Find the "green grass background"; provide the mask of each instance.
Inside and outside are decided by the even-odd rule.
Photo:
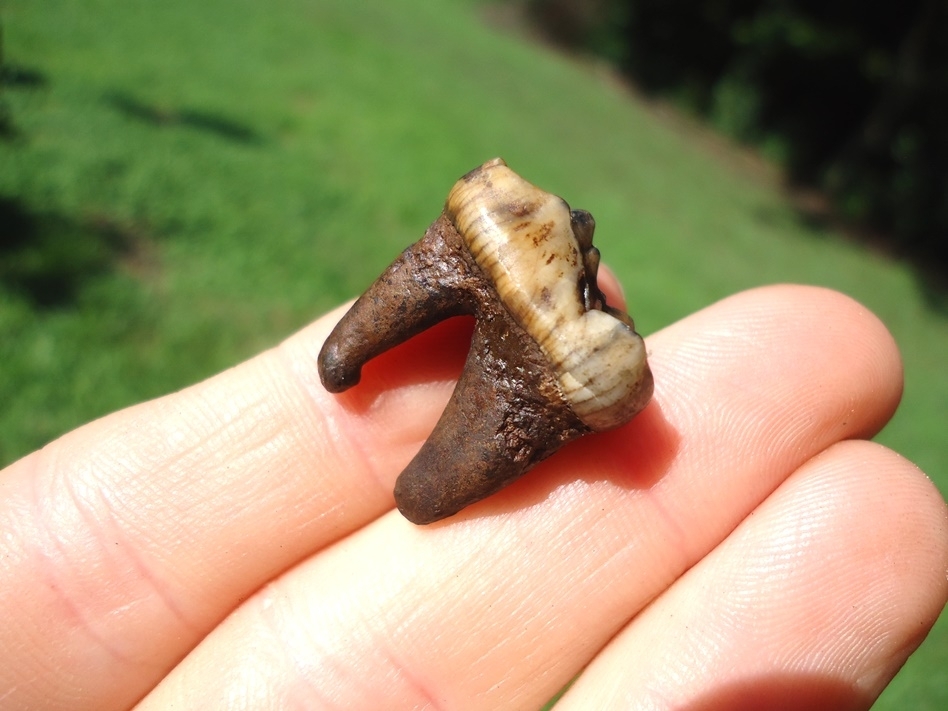
[[[901,343],[907,386],[901,411],[878,439],[916,461],[948,492],[948,367],[948,323],[943,300],[924,288],[910,267],[872,253],[799,216],[769,173],[688,123],[647,105],[594,65],[578,64],[483,20],[492,7],[474,0],[275,0],[269,1],[7,0],[0,5],[7,69],[2,98],[14,132],[0,143],[0,206],[34,234],[18,244],[0,233],[0,464],[7,463],[84,421],[134,402],[178,389],[270,346],[324,311],[359,292],[436,217],[448,188],[461,173],[498,154],[521,174],[597,216],[597,244],[624,284],[635,321],[646,334],[735,291],[765,283],[791,281],[831,286],[859,299],[883,319]],[[948,625],[943,621],[877,704],[877,709],[948,709]],[[55,299],[39,287],[50,280],[62,286]]]

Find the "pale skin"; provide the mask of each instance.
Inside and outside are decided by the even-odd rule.
[[[912,463],[868,439],[891,418],[902,392],[901,361],[890,334],[868,310],[834,291],[781,285],[737,294],[646,339],[656,386],[653,403],[629,425],[570,445],[503,492],[429,527],[415,527],[393,510],[392,483],[427,435],[446,403],[466,352],[466,322],[452,320],[370,363],[359,386],[338,397],[322,390],[315,367],[319,347],[343,310],[335,311],[266,353],[203,383],[88,424],[2,471],[0,481],[0,709],[490,709],[537,709],[582,670],[556,709],[867,709],[923,638],[948,599],[948,513],[939,492]],[[601,284],[615,305],[617,286],[606,272]]]

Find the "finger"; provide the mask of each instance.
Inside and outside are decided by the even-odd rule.
[[[392,506],[391,483],[436,421],[463,361],[465,322],[447,323],[366,369],[363,387],[348,397],[333,398],[318,384],[315,363],[320,344],[341,312],[336,312],[269,352],[219,376],[174,395],[125,410],[83,427],[6,469],[0,477],[0,609],[6,622],[0,629],[0,644],[6,663],[0,667],[0,689],[10,690],[2,702],[15,708],[126,708],[146,691],[238,603],[265,582],[306,555],[366,523]]]
[[[673,708],[694,711],[717,709],[867,709],[930,630],[948,598],[948,513],[936,487],[909,462],[880,447],[863,441],[840,443],[803,466],[718,547],[633,620],[592,663],[558,704],[557,709]]]
[[[0,521],[10,536],[4,543],[0,609],[16,611],[16,622],[0,633],[0,649],[27,644],[38,654],[22,656],[0,673],[0,683],[15,682],[16,698],[54,708],[60,699],[70,708],[83,707],[73,690],[82,686],[89,707],[124,706],[139,695],[245,596],[279,571],[391,507],[391,477],[410,459],[440,413],[463,361],[469,323],[459,320],[443,325],[367,367],[362,387],[340,399],[329,398],[315,379],[315,356],[338,311],[270,352],[216,378],[175,395],[129,409],[82,428],[4,471]],[[613,303],[620,287],[606,268],[600,280]],[[144,634],[152,641],[147,658],[137,657],[134,647]],[[42,645],[56,642],[53,657]],[[46,581],[41,594],[35,588],[35,580]]]
[[[429,703],[460,708],[521,708],[540,705],[578,671],[641,608],[714,547],[798,466],[838,440],[872,433],[891,415],[900,394],[900,362],[890,336],[874,317],[852,301],[832,292],[798,287],[780,287],[749,292],[727,300],[655,336],[649,343],[656,384],[655,402],[625,429],[577,442],[498,495],[441,524],[417,530],[394,514],[383,518],[292,571],[232,615],[162,685],[143,708],[161,708],[173,703],[192,709],[252,689],[278,706],[297,702],[308,694],[350,707],[401,707]]]

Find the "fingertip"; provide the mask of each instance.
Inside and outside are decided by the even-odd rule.
[[[855,436],[868,438],[874,436],[893,416],[902,396],[904,385],[904,372],[902,358],[897,342],[881,318],[863,304],[847,294],[830,288],[802,285],[778,285],[765,289],[793,304],[813,320],[814,326],[812,330],[816,357],[836,358],[849,364],[850,369],[858,369],[864,379],[864,389],[875,391],[875,416]]]
[[[665,332],[672,337],[662,347],[689,361],[679,367],[693,368],[747,360],[747,367],[735,372],[738,377],[731,387],[752,387],[754,369],[761,369],[776,394],[797,399],[798,408],[812,408],[834,400],[838,409],[836,421],[849,438],[868,438],[876,434],[893,416],[903,392],[903,366],[898,346],[883,321],[864,305],[844,293],[823,287],[793,284],[777,284],[750,289],[731,296],[674,324]],[[667,338],[652,338],[649,346],[655,350]],[[761,353],[758,359],[749,359],[753,352]]]

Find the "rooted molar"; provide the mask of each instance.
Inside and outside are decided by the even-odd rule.
[[[600,252],[592,246],[593,218],[587,211],[571,211],[564,200],[538,189],[515,174],[498,158],[467,175],[455,185],[448,197],[445,210],[478,264],[515,320],[540,347],[554,371],[563,396],[580,419],[593,430],[608,429],[629,420],[642,406],[631,396],[648,370],[642,341],[629,322],[617,319],[614,311],[604,312],[602,296],[589,297],[595,291]]]
[[[395,490],[396,505],[409,520],[422,525],[444,518],[504,487],[575,437],[620,426],[644,408],[652,393],[652,382],[643,343],[628,315],[607,306],[596,280],[600,252],[591,244],[595,224],[589,212],[570,209],[566,202],[527,183],[497,158],[468,173],[451,189],[444,210],[419,242],[406,249],[344,316],[325,343],[319,357],[320,375],[326,389],[338,393],[357,383],[364,362],[451,315],[472,314],[477,318],[470,353],[450,402],[427,442],[397,480]]]

